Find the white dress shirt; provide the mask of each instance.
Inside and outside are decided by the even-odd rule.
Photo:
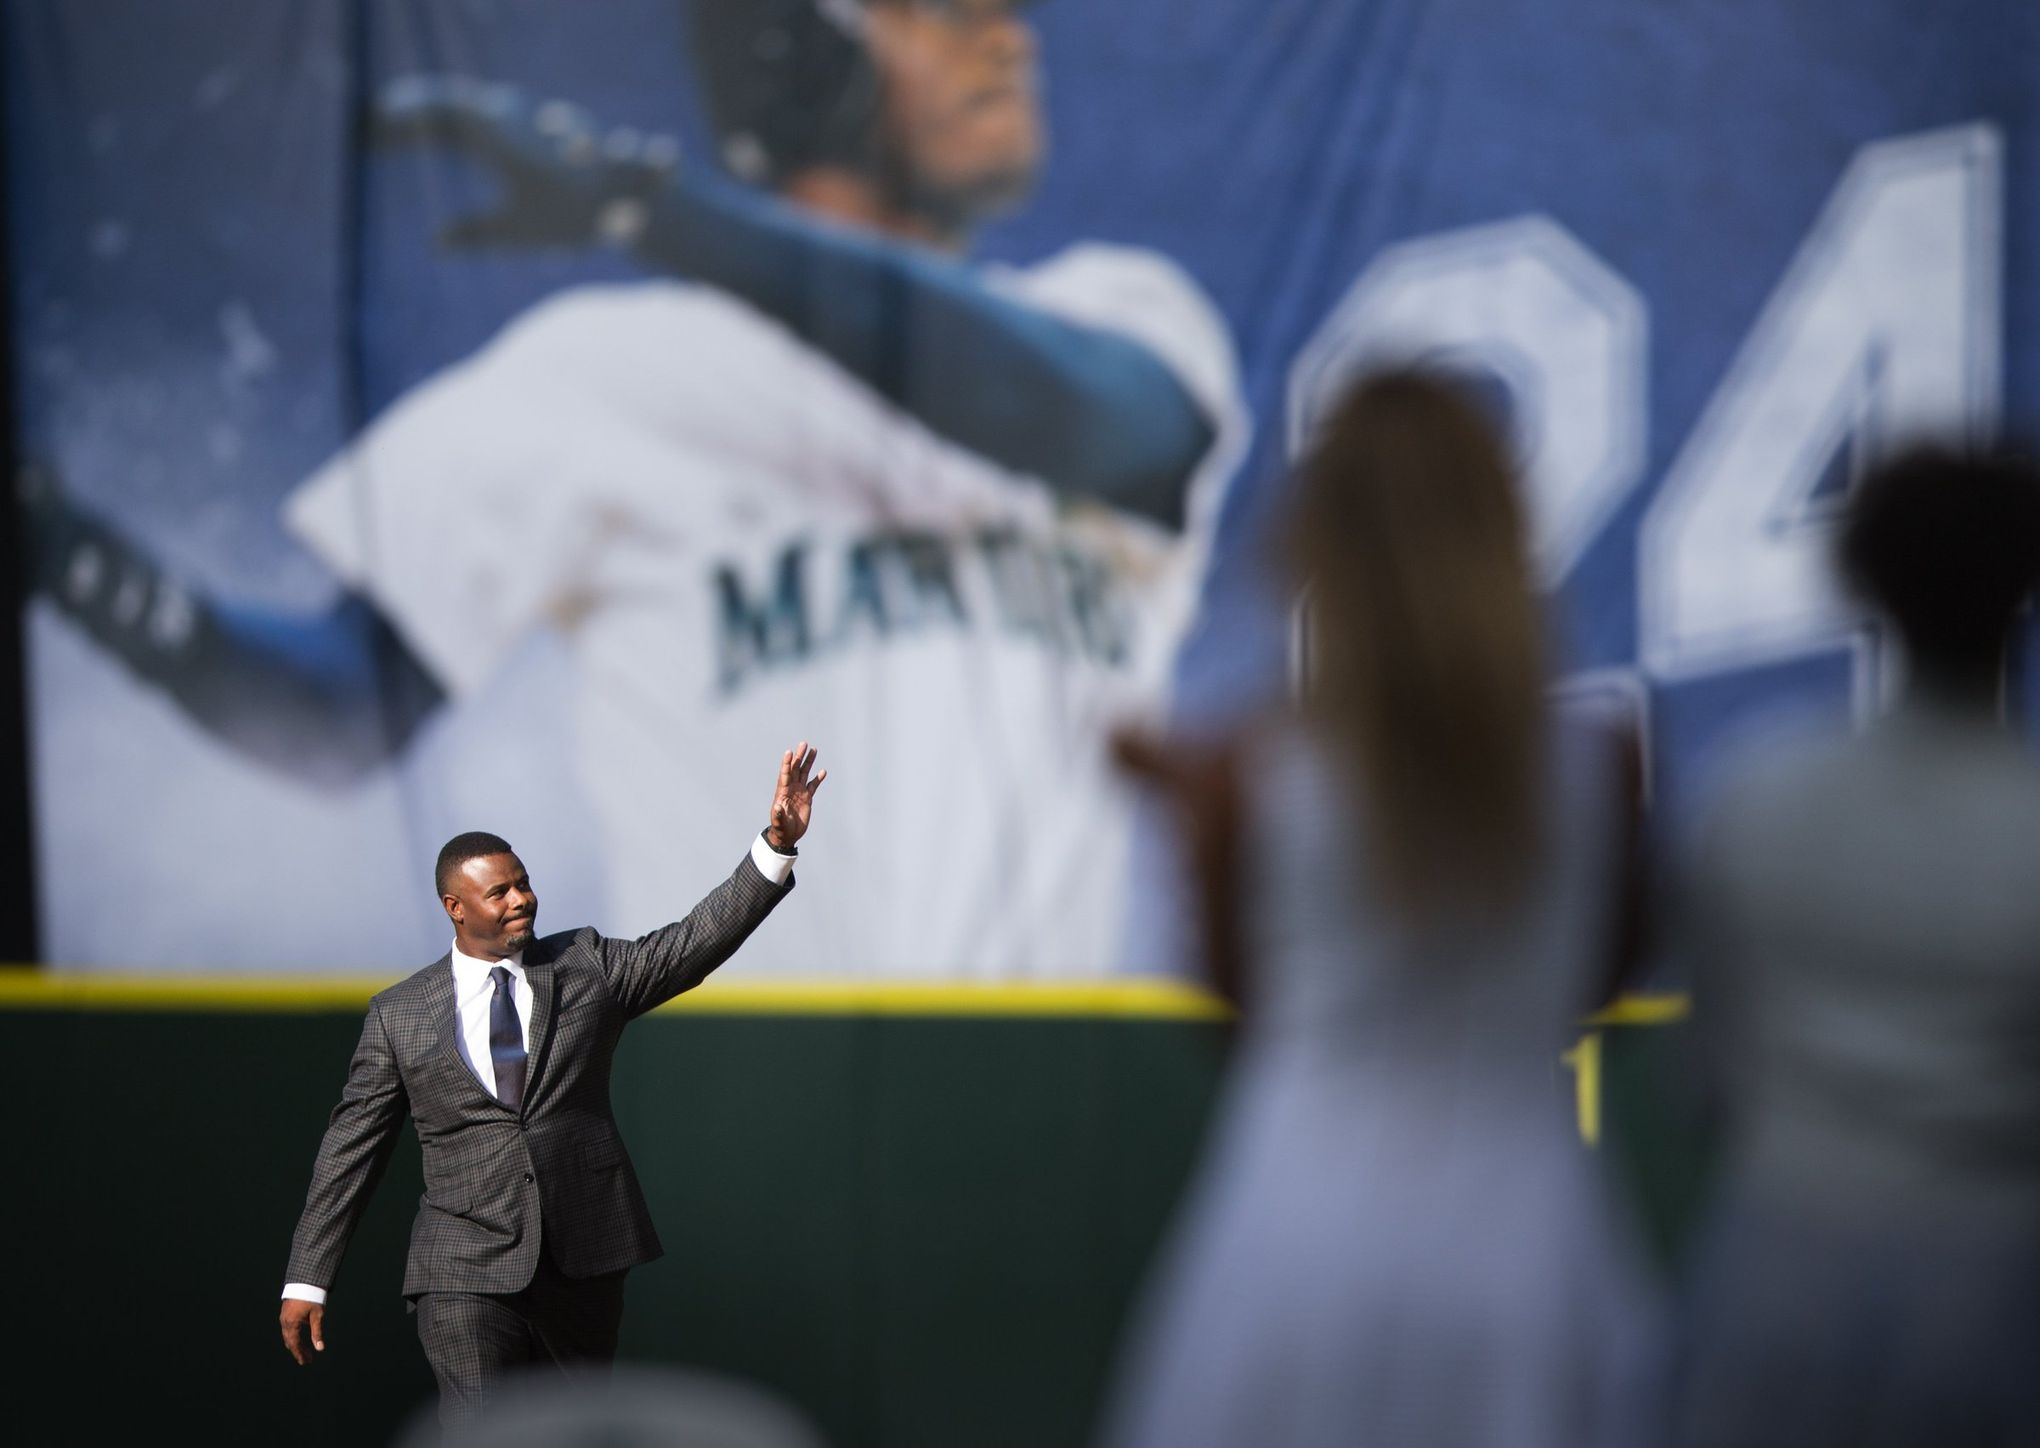
[[[455,1042],[463,1060],[486,1092],[496,1095],[490,1036],[490,1016],[494,995],[493,969],[499,965],[509,969],[521,1038],[528,1052],[533,993],[522,963],[522,952],[500,961],[481,960],[463,953],[456,942],[449,951],[454,978],[456,1011],[460,1026]],[[790,875],[797,856],[777,852],[767,844],[762,833],[752,842],[751,861],[772,884],[782,885]],[[328,1289],[313,1284],[287,1283],[281,1296],[323,1305]]]
[[[455,982],[455,1006],[460,1027],[456,1041],[461,1057],[487,1093],[497,1096],[491,1044],[491,1013],[495,992],[492,971],[500,964],[510,975],[521,1044],[529,1051],[529,1025],[533,996],[520,951],[500,961],[483,960],[463,953],[457,943],[450,948],[450,959]]]

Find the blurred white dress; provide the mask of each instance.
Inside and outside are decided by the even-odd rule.
[[[1656,1302],[1566,1109],[1559,1055],[1578,1034],[1575,1017],[1605,959],[1618,834],[1608,753],[1586,731],[1557,730],[1543,867],[1526,906],[1501,928],[1412,942],[1374,899],[1347,784],[1294,729],[1265,737],[1243,763],[1248,806],[1246,930],[1252,1007],[1203,1164],[1133,1335],[1104,1439],[1115,1448],[1367,1448],[1630,1445],[1646,1441],[1661,1345]]]

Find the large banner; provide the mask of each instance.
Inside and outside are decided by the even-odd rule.
[[[442,839],[478,827],[508,836],[533,871],[548,924],[636,933],[673,917],[734,865],[763,821],[780,751],[810,739],[829,768],[796,897],[744,951],[747,976],[1036,978],[1185,968],[1165,841],[1108,762],[1109,732],[1128,720],[1218,726],[1284,688],[1292,629],[1267,551],[1285,466],[1335,391],[1366,367],[1413,358],[1465,371],[1511,418],[1572,682],[1639,719],[1671,814],[1704,782],[1709,752],[1758,710],[1867,708],[1882,687],[1877,640],[1826,579],[1832,504],[1893,440],[2037,423],[2040,15],[2024,0],[1952,6],[1636,0],[601,0],[14,0],[5,10],[9,251],[21,450],[41,918],[53,962],[114,967],[398,970],[446,948],[429,868]]]

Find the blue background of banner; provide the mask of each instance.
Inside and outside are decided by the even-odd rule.
[[[2002,398],[2010,431],[2040,432],[2040,86],[2040,12],[2018,0],[1978,0],[1927,14],[1891,0],[1854,4],[1281,0],[1130,1],[1102,7],[1052,0],[1030,12],[1039,32],[1052,150],[1036,196],[981,237],[982,258],[1029,263],[1076,239],[1119,240],[1164,252],[1193,274],[1231,324],[1257,425],[1254,446],[1229,497],[1203,618],[1181,662],[1181,715],[1202,723],[1238,717],[1282,685],[1287,623],[1265,580],[1265,528],[1280,494],[1290,364],[1371,260],[1395,243],[1530,213],[1552,218],[1639,292],[1649,311],[1641,475],[1564,580],[1561,625],[1574,666],[1625,669],[1637,659],[1637,532],[1642,513],[1858,150],[1876,141],[1984,121],[2003,146]],[[568,96],[603,121],[676,134],[697,162],[715,152],[692,95],[681,16],[669,0],[565,6],[532,0],[346,4],[333,0],[215,0],[200,6],[17,0],[4,12],[14,334],[24,452],[56,461],[71,488],[207,587],[287,607],[319,603],[330,585],[279,526],[278,501],[396,396],[477,347],[528,304],[572,282],[640,276],[622,256],[447,255],[432,244],[440,223],[488,195],[488,178],[439,154],[357,152],[349,119],[355,99],[396,74],[445,71],[507,81],[533,96]],[[190,902],[209,921],[164,947],[143,939],[112,961],[108,934],[84,924],[103,860],[178,836],[120,761],[161,750],[174,773],[187,725],[92,660],[89,647],[41,612],[31,633],[35,740],[38,780],[45,912],[55,953],[127,964],[338,964],[407,959],[439,932],[427,903],[297,956],[223,916],[242,880]],[[1836,714],[1847,706],[1847,656],[1832,650],[1648,688],[1659,779],[1677,820],[1719,742],[1754,713],[1797,700]],[[412,858],[359,862],[347,888],[395,899],[446,827],[409,789],[476,740],[452,724],[335,820],[330,838],[355,851],[384,834],[405,840]],[[564,765],[531,761],[558,845],[543,870],[565,919],[595,912],[597,866],[576,852]],[[317,837],[323,804],[293,800],[268,840]],[[79,810],[96,759],[112,798]],[[521,738],[547,739],[562,721],[536,717]]]

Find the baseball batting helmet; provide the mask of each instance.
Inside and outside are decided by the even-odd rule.
[[[826,164],[860,166],[870,162],[880,104],[880,79],[868,51],[866,8],[883,0],[689,0],[692,43],[699,82],[727,169],[744,180],[767,185],[805,167]],[[969,9],[968,0],[920,0],[937,8]],[[1006,8],[1019,9],[1033,0],[1005,0]]]
[[[691,0],[691,33],[699,82],[727,169],[745,180],[767,184],[806,167],[821,164],[859,165],[868,154],[879,105],[879,82],[864,40],[864,0]]]

